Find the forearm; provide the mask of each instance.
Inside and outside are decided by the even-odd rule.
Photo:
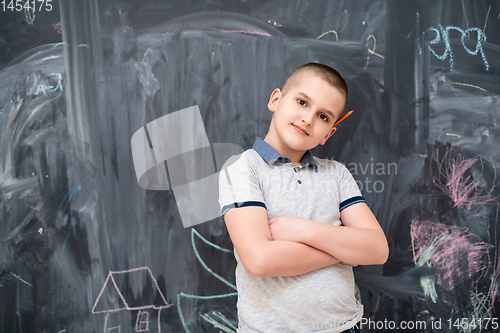
[[[323,251],[305,244],[284,240],[272,240],[263,245],[262,254],[261,267],[258,275],[267,277],[274,276],[293,276],[303,274],[328,266],[341,262],[333,256]]]
[[[307,233],[305,233],[302,242],[315,248],[323,251],[333,256],[344,263],[350,263],[353,265],[368,265],[381,264],[386,261],[386,253],[388,253],[386,238],[382,231],[376,231],[378,230],[331,225],[310,220],[310,226]]]

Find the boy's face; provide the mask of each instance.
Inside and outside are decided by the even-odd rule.
[[[279,88],[274,90],[269,100],[268,107],[274,114],[266,141],[270,140],[271,145],[282,154],[303,153],[307,150],[315,147],[319,144],[323,145],[336,130],[333,126],[344,110],[346,101],[342,92],[314,74],[308,71],[300,74],[294,85],[284,96]]]

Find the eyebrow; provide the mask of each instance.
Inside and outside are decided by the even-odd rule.
[[[309,100],[314,101],[314,100],[305,93],[303,92],[298,92],[298,94],[303,96],[304,97]],[[335,119],[335,116],[333,112],[329,110],[325,109],[321,109],[324,111],[329,114],[332,119]]]

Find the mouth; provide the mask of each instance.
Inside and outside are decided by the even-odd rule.
[[[309,135],[302,127],[292,124],[296,131],[300,133],[301,134],[309,136],[307,135]]]

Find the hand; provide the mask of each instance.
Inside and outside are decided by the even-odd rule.
[[[303,239],[303,237],[309,229],[308,228],[308,223],[312,221],[308,220],[291,216],[280,216],[268,220],[269,228],[271,235],[273,240],[285,240],[292,241],[300,243]]]

